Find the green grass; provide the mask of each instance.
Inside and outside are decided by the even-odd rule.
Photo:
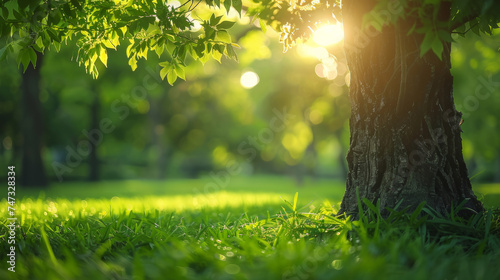
[[[369,211],[356,222],[334,217],[344,190],[343,183],[329,180],[306,181],[302,187],[295,186],[293,180],[281,177],[253,177],[249,178],[232,178],[227,187],[203,190],[211,179],[165,181],[117,181],[97,183],[72,183],[56,184],[39,196],[36,190],[17,188],[17,213],[18,221],[17,236],[16,273],[7,271],[7,226],[1,226],[2,251],[0,269],[0,279],[295,279],[500,279],[500,217],[498,212],[490,212],[467,221],[454,218],[432,217],[432,210],[424,209],[431,216],[415,215],[393,212],[388,219],[381,219],[375,206],[368,203],[364,205]],[[485,193],[484,201],[497,194],[499,185],[486,185],[475,188]],[[7,225],[7,204],[3,199],[0,211],[0,221]],[[299,192],[298,200],[294,202],[294,192]]]

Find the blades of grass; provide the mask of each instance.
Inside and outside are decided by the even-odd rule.
[[[482,221],[484,216],[480,214],[474,214],[469,220],[468,225],[472,227],[476,227],[476,228],[480,226],[481,221]]]
[[[298,196],[298,192],[296,192],[294,196],[293,205],[293,207],[292,208],[294,212],[297,210],[297,204]]]
[[[50,259],[53,264],[57,266],[58,264],[57,260],[55,256],[44,228],[44,225],[42,225],[41,228],[41,234],[43,242],[45,246]]]
[[[283,225],[280,225],[280,226],[276,235],[275,239],[273,243],[273,247],[277,247],[276,246],[278,242],[283,229]]]
[[[423,209],[426,204],[426,202],[424,201],[420,203],[415,210],[411,215],[410,217],[410,221],[413,225],[414,224],[415,220],[421,213]]]
[[[361,200],[359,194],[359,187],[357,187],[356,190],[356,195],[358,206],[358,212],[359,220],[364,220],[365,218],[364,212],[362,206]]]
[[[492,213],[491,211],[487,211],[486,216],[485,226],[485,230],[484,239],[487,240],[489,240],[488,239],[490,232],[492,221]]]
[[[87,228],[87,248],[90,248],[91,246],[91,231],[90,226],[87,222],[86,226]]]
[[[376,223],[375,227],[374,238],[378,238],[379,234],[380,220],[383,218],[381,218],[379,209],[370,201],[366,198],[363,198],[362,200],[364,204],[368,207],[369,213],[367,214],[371,215],[372,212],[376,217]]]
[[[101,259],[102,256],[111,248],[112,244],[113,244],[111,240],[107,240],[107,241],[102,243],[102,245],[98,247],[95,251],[95,255],[94,253],[96,259]]]
[[[396,205],[394,208],[395,211],[398,211],[398,209],[401,205],[403,203],[404,199],[401,199]]]
[[[474,175],[469,178],[469,180],[471,180],[472,182],[472,180],[486,171],[486,169],[485,169],[481,171],[480,171]]]
[[[204,225],[200,224],[200,228],[198,232],[195,237],[195,240],[199,240],[199,239],[201,235],[202,234],[207,230],[208,226],[204,224],[202,224]],[[204,226],[203,228],[201,227]]]
[[[314,201],[313,199],[312,201],[311,201],[305,205],[298,209],[298,211],[301,211],[311,205]]]
[[[434,219],[440,219],[442,218],[442,214],[441,216],[437,211],[430,207],[426,207],[421,210],[426,213]]]
[[[467,203],[468,199],[466,199],[462,201],[455,207],[454,208],[454,203],[452,202],[450,214],[451,215],[450,219],[454,221],[460,218],[458,215],[459,211],[463,210],[466,203]]]
[[[373,203],[366,198],[363,198],[362,200],[364,204],[368,206],[368,207],[372,212],[376,214],[378,212],[379,212],[375,205],[373,205]]]
[[[134,233],[137,234],[138,234],[139,230],[143,229],[142,228],[143,222],[144,222],[142,219],[140,223],[135,225]]]
[[[270,243],[261,238],[257,237],[256,240],[267,248],[271,248],[271,247]],[[274,246],[276,246],[275,244]]]

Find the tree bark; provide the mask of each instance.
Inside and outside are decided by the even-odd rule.
[[[453,98],[453,78],[450,72],[450,44],[445,44],[441,60],[431,51],[420,57],[420,46],[424,36],[414,32],[408,36],[408,32],[416,20],[409,17],[398,21],[396,25],[386,26],[379,33],[372,28],[362,31],[363,15],[371,11],[377,1],[373,0],[359,0],[357,1],[344,1],[343,12],[345,36],[345,50],[351,77],[349,97],[351,105],[350,127],[351,137],[347,159],[349,171],[346,184],[346,192],[342,201],[340,213],[354,214],[358,212],[357,192],[360,198],[366,198],[375,204],[378,200],[382,208],[393,208],[401,201],[400,209],[407,206],[411,210],[423,201],[429,206],[441,213],[449,212],[451,207],[467,200],[466,207],[476,211],[484,210],[481,204],[476,198],[471,187],[462,153],[461,130],[461,113],[455,109]],[[438,15],[449,20],[450,7],[442,7]]]
[[[35,68],[30,64],[22,75],[22,107],[23,113],[21,126],[22,140],[22,156],[20,180],[20,184],[26,186],[35,186],[42,187],[48,184],[47,178],[45,172],[41,154],[43,145],[43,131],[42,108],[39,96],[40,92],[40,69],[42,65],[43,55],[37,52],[37,67]]]
[[[347,180],[346,176],[348,173],[348,169],[346,163],[346,156],[344,152],[347,149],[343,143],[342,138],[342,129],[341,131],[340,129],[335,132],[335,136],[339,144],[340,148],[340,150],[338,158],[338,162],[340,169],[340,178],[343,180]]]

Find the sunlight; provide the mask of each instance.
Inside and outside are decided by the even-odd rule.
[[[314,32],[313,39],[314,42],[321,46],[327,46],[335,44],[343,40],[344,34],[342,26],[339,24],[334,24],[332,25],[326,25],[321,27]]]
[[[313,47],[303,44],[305,45],[301,45],[297,46],[297,51],[299,55],[300,56],[305,58],[308,57],[313,57],[319,59],[317,60],[322,60],[329,57],[330,55],[328,51],[325,48],[321,47]]]
[[[254,72],[250,71],[246,71],[241,77],[240,82],[243,87],[247,89],[250,89],[254,87],[258,84],[260,80],[258,75]]]

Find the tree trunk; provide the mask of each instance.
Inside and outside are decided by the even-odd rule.
[[[351,114],[350,119],[350,146],[347,157],[349,171],[346,184],[346,191],[341,206],[341,213],[356,214],[358,208],[357,197],[366,198],[375,204],[378,200],[383,210],[386,207],[393,208],[402,200],[400,208],[407,207],[413,209],[424,200],[427,205],[442,213],[449,212],[451,206],[468,199],[466,207],[480,212],[483,208],[473,193],[462,154],[461,131],[461,113],[455,110],[452,91],[453,81],[450,71],[450,44],[445,44],[441,60],[431,51],[420,58],[420,46],[424,36],[416,33],[406,36],[415,21],[409,17],[404,20],[400,19],[396,25],[385,26],[381,32],[377,32],[372,29],[361,31],[363,16],[372,9],[377,0],[359,0],[357,1],[344,1],[343,12],[345,36],[345,50],[351,76],[350,91]],[[442,7],[439,16],[448,20],[450,12],[449,7]]]
[[[346,165],[346,156],[344,152],[346,149],[345,145],[343,144],[342,137],[342,130],[338,129],[335,133],[335,135],[340,147],[340,150],[338,158],[338,162],[340,169],[340,176],[339,174],[340,179],[345,180],[348,172],[348,169]]]
[[[48,184],[41,155],[43,144],[43,133],[42,108],[39,96],[40,92],[40,71],[43,59],[43,55],[37,52],[37,66],[35,69],[30,63],[22,77],[22,107],[23,113],[21,126],[22,140],[22,156],[20,180],[20,184],[26,186],[45,186]]]

